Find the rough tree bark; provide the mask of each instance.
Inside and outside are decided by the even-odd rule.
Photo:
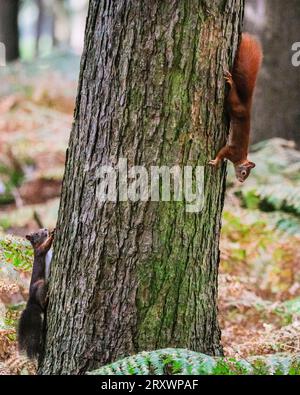
[[[19,39],[18,22],[19,0],[0,0],[0,42],[5,44],[6,50],[6,61],[12,61],[18,59],[19,55]]]
[[[146,1],[102,1],[90,0],[74,123],[70,138],[58,221],[50,286],[45,354],[38,371],[43,374],[80,374],[131,353],[163,347],[182,347],[217,355],[222,353],[217,315],[217,280],[219,257],[219,239],[226,171],[225,164],[218,171],[206,165],[224,143],[228,130],[228,123],[224,109],[225,88],[223,71],[232,65],[243,13],[243,0],[212,1],[208,3],[198,0]],[[137,165],[205,165],[204,183],[205,203],[202,213],[187,213],[184,202],[135,202],[101,203],[96,199],[97,171],[101,165],[116,164],[119,157],[128,158],[128,166]]]

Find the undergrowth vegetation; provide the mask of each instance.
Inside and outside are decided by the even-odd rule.
[[[203,354],[183,349],[174,349],[170,348],[148,352],[142,352],[136,355],[128,357],[89,373],[91,375],[191,375],[271,375],[300,375],[300,356],[294,357],[281,355],[268,357],[257,357],[246,359],[237,360],[233,358],[216,358]]]

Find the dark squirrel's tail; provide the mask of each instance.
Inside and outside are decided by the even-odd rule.
[[[22,312],[19,323],[18,330],[18,343],[20,351],[25,351],[27,355],[30,359],[37,358],[41,351],[42,345],[43,317],[43,312],[41,308],[38,304],[28,302],[26,309]]]

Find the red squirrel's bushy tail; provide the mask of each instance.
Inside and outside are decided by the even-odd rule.
[[[37,358],[41,351],[41,347],[43,324],[42,311],[39,305],[34,303],[28,303],[25,310],[23,311],[19,322],[18,333],[18,343],[20,351],[25,351],[27,355],[30,359]]]
[[[246,102],[251,101],[256,82],[257,77],[261,64],[263,55],[262,51],[261,46],[257,40],[252,36],[246,33],[243,33],[235,59],[233,70],[233,79],[236,85],[239,95],[242,100]]]

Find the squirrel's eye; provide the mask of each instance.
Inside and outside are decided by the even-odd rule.
[[[241,176],[246,176],[247,173],[244,169],[241,174],[243,175]]]

